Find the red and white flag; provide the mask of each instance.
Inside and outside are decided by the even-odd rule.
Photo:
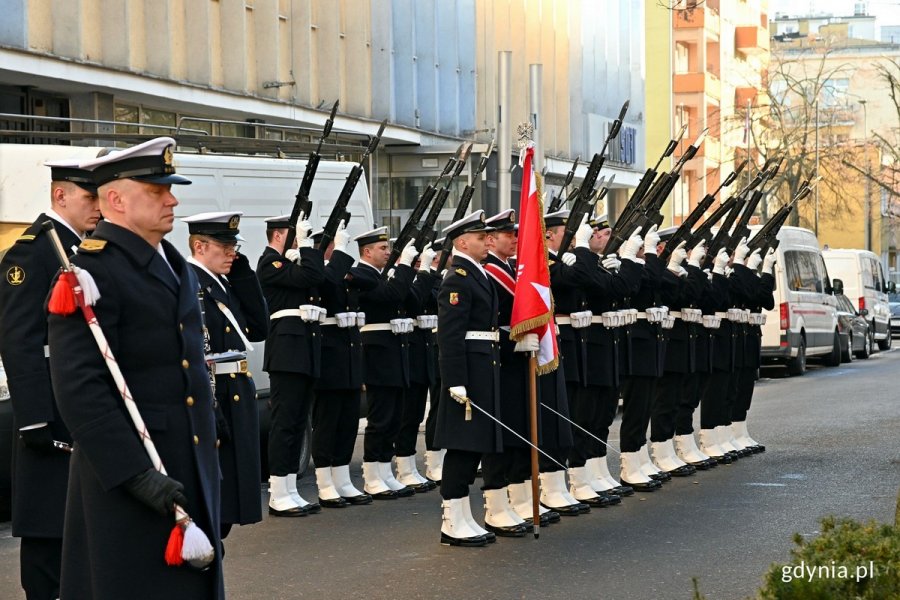
[[[543,204],[539,177],[534,173],[533,166],[534,153],[533,144],[529,144],[525,151],[521,162],[523,173],[520,198],[516,282],[511,318],[511,338],[518,341],[527,333],[537,333],[540,343],[537,359],[538,374],[554,371],[558,365],[558,353],[550,281],[543,215]]]

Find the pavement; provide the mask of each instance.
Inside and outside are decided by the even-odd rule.
[[[788,378],[782,369],[765,369],[757,386],[749,419],[751,435],[767,446],[767,452],[666,484],[662,491],[625,498],[620,506],[601,509],[541,529],[540,539],[501,539],[486,548],[452,548],[439,545],[440,498],[437,492],[343,509],[324,509],[321,514],[295,519],[265,518],[261,524],[235,528],[226,541],[225,574],[229,599],[346,598],[561,598],[692,599],[694,578],[707,599],[753,598],[769,565],[787,562],[794,532],[807,537],[817,535],[821,518],[827,514],[892,523],[900,478],[900,410],[896,379],[900,352],[891,351],[836,368],[812,367],[804,377]],[[25,598],[18,586],[18,541],[10,537],[8,525],[0,525],[0,598]],[[301,479],[301,493],[308,499],[316,497],[312,473]],[[479,491],[473,487],[473,511],[478,519],[482,513]],[[354,461],[350,471],[361,488],[360,463]],[[618,419],[609,440],[617,447]],[[614,473],[619,464],[613,453],[609,464]],[[355,457],[361,457],[361,435]]]

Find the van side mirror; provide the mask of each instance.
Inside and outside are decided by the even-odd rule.
[[[868,309],[864,308],[859,310],[859,316],[864,317],[866,317],[869,313]]]
[[[837,295],[843,294],[843,283],[841,279],[832,279],[832,294]]]
[[[896,286],[895,282],[891,281],[887,282],[887,292],[890,293],[896,293]]]

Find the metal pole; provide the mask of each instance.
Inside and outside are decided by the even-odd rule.
[[[815,173],[818,177],[819,163],[819,121],[818,100],[816,100],[815,105]],[[815,207],[814,230],[816,237],[818,237],[819,219],[819,197],[818,184],[815,188]]]
[[[499,51],[498,56],[498,172],[497,178],[498,192],[498,210],[502,211],[511,208],[511,174],[512,130],[510,110],[510,85],[511,51]]]
[[[539,486],[539,470],[537,449],[539,440],[538,425],[537,396],[537,359],[535,353],[531,352],[529,358],[529,367],[528,371],[529,385],[529,395],[530,434],[532,443],[531,454],[532,514],[533,520],[533,534],[535,539],[539,539],[540,525]]]
[[[871,250],[872,242],[872,230],[870,198],[870,168],[866,142],[868,134],[867,123],[867,100],[862,99],[858,101],[862,105],[864,113],[864,124],[863,137],[866,166],[866,178],[865,185],[864,208],[865,240],[866,250]]]
[[[529,98],[529,119],[534,129],[533,137],[534,147],[534,169],[536,173],[542,173],[544,165],[544,156],[542,138],[542,125],[540,121],[541,107],[542,77],[542,64],[531,64],[529,67],[529,81],[530,85]]]

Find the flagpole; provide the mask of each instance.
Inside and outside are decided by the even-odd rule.
[[[538,437],[537,387],[537,360],[535,352],[530,352],[528,373],[529,381],[529,397],[530,429],[532,445],[531,450],[532,507],[533,511],[533,531],[535,540],[539,538],[540,522],[539,488]]]

